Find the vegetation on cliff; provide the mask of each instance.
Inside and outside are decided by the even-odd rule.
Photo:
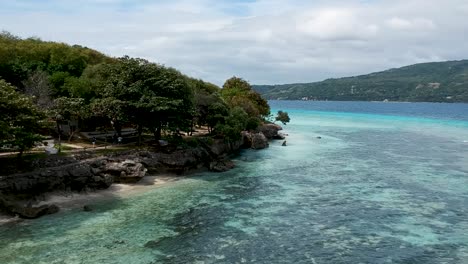
[[[468,102],[468,60],[462,60],[460,61],[454,61],[427,63],[417,64],[396,69],[392,69],[380,72],[359,76],[326,80],[321,82],[277,85],[257,85],[253,88],[268,99],[293,100],[326,100],[349,101],[412,101],[417,102],[421,101],[430,102]]]
[[[0,141],[0,147],[10,145],[21,151],[32,147],[39,138],[38,133],[57,135],[63,134],[62,125],[66,122],[68,129],[68,138],[72,139],[77,131],[114,131],[114,137],[122,137],[122,128],[133,128],[140,144],[143,134],[153,135],[156,141],[164,136],[168,139],[180,138],[181,132],[191,134],[195,126],[206,126],[211,136],[233,141],[240,138],[242,130],[254,129],[269,116],[270,110],[267,102],[243,79],[234,77],[226,81],[222,89],[216,85],[186,76],[175,69],[139,58],[112,58],[92,49],[76,45],[72,46],[63,43],[47,42],[36,38],[22,39],[4,31],[0,36],[0,80],[2,117]],[[50,130],[39,130],[43,124]]]

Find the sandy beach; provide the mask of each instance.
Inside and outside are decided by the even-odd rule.
[[[158,176],[146,176],[137,183],[131,184],[127,184],[115,183],[107,189],[80,193],[60,192],[54,192],[45,194],[45,199],[34,205],[35,206],[39,206],[45,204],[54,204],[60,207],[61,212],[82,207],[85,205],[92,205],[94,203],[108,199],[123,198],[143,193],[167,184],[174,182],[183,178],[182,176],[164,175],[160,175]],[[24,220],[18,217],[13,217],[8,215],[0,214],[0,225]]]

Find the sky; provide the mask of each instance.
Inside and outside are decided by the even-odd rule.
[[[221,85],[227,79],[233,76],[241,77],[253,84],[278,84],[319,81],[324,79],[358,75],[423,62],[468,59],[468,0],[462,0],[307,0],[94,0],[0,0],[0,29],[22,37],[38,37],[42,39],[86,46],[116,57],[126,55],[142,58],[176,68],[188,75]]]

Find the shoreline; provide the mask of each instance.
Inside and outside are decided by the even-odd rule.
[[[57,214],[73,209],[82,208],[86,205],[92,206],[95,203],[118,198],[125,198],[144,193],[186,178],[186,176],[180,176],[165,174],[166,175],[150,176],[144,176],[139,182],[130,184],[118,183],[113,184],[107,189],[84,192],[79,193],[75,192],[68,192],[60,191],[45,193],[43,197],[46,197],[34,205],[39,206],[47,204],[55,204],[61,209]],[[0,225],[19,223],[25,221],[34,221],[34,219],[24,219],[17,216],[13,216],[6,214],[0,213]]]

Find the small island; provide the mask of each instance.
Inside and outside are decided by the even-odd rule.
[[[247,81],[237,77],[229,78],[221,88],[213,84],[186,76],[175,69],[142,59],[129,57],[113,58],[91,49],[77,45],[71,46],[63,43],[49,42],[34,38],[22,39],[5,32],[0,35],[0,44],[4,49],[0,50],[0,146],[2,151],[0,158],[0,211],[25,218],[35,218],[43,215],[57,212],[60,208],[53,204],[38,204],[51,192],[86,192],[108,188],[114,183],[136,183],[147,175],[171,174],[182,175],[195,170],[204,169],[219,172],[231,169],[234,165],[228,157],[242,148],[262,149],[268,147],[268,139],[284,139],[284,135],[280,134],[281,127],[272,121],[289,122],[288,114],[280,110],[275,119],[270,113],[268,102],[255,92]]]

